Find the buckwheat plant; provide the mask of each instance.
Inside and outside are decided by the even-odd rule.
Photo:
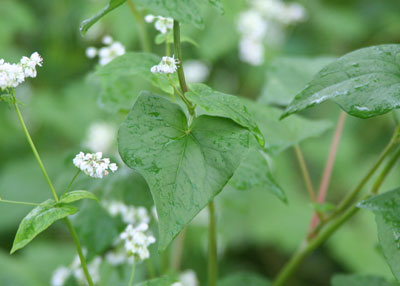
[[[96,123],[90,128],[88,138],[82,140],[84,148],[89,149],[89,153],[76,151],[69,161],[71,169],[75,167],[76,173],[62,191],[55,189],[25,124],[17,97],[18,86],[29,78],[35,78],[44,61],[38,53],[22,58],[19,63],[10,63],[0,60],[0,99],[13,106],[24,133],[52,194],[53,198],[40,203],[12,201],[2,198],[0,202],[29,205],[35,207],[20,223],[11,252],[21,249],[59,219],[65,222],[76,246],[77,256],[69,265],[59,265],[50,282],[52,286],[85,285],[115,285],[113,278],[128,286],[200,286],[196,271],[180,268],[188,225],[193,222],[207,225],[207,260],[201,272],[207,272],[207,286],[225,285],[234,286],[253,285],[290,286],[291,278],[305,259],[363,208],[375,212],[382,252],[396,279],[400,281],[400,188],[380,194],[382,184],[400,157],[400,124],[394,127],[392,137],[358,184],[344,196],[338,204],[329,204],[326,199],[336,153],[347,114],[363,119],[382,115],[400,107],[400,44],[391,44],[364,48],[325,62],[301,92],[287,99],[279,97],[275,102],[286,110],[217,91],[201,82],[207,78],[213,67],[200,60],[185,62],[181,47],[183,41],[197,45],[195,41],[181,34],[181,26],[204,27],[201,10],[211,5],[223,14],[224,9],[220,0],[189,1],[183,0],[154,1],[150,0],[110,0],[107,6],[96,15],[82,22],[80,29],[83,35],[104,16],[116,9],[129,8],[136,21],[142,47],[142,51],[127,51],[123,45],[109,36],[103,36],[101,48],[89,47],[85,52],[88,58],[100,57],[94,73],[99,79],[101,90],[100,103],[110,108],[121,121],[117,137],[119,156],[104,157],[103,152],[113,155],[112,146],[114,127],[105,121]],[[271,172],[270,165],[276,155],[289,147],[294,148],[313,211],[308,232],[291,258],[271,280],[252,273],[236,273],[220,277],[218,256],[223,253],[223,247],[218,247],[217,225],[218,203],[216,196],[227,189],[247,191],[258,188],[266,189],[286,204],[288,199]],[[247,10],[239,15],[235,26],[240,36],[239,53],[242,60],[252,65],[262,65],[271,46],[274,35],[281,44],[289,26],[305,20],[307,13],[299,4],[273,0],[249,0]],[[314,189],[299,142],[308,137],[318,135],[328,128],[329,124],[306,120],[295,114],[329,100],[334,102],[343,110],[339,117],[319,189]],[[133,198],[109,196],[120,191],[119,181],[131,177],[128,193],[142,184],[152,193],[152,205],[141,204],[139,195]],[[148,89],[137,92],[126,102],[114,84],[123,80],[144,83]],[[103,192],[100,200],[92,191],[70,189],[81,172]],[[339,276],[332,279],[333,286],[367,285],[363,276]],[[158,54],[150,53],[154,46],[149,36],[155,34],[155,45],[164,45]],[[79,210],[74,203],[85,199]],[[362,194],[372,179],[371,190]],[[70,219],[80,228],[77,233]],[[85,241],[85,248],[81,247],[80,239]],[[106,102],[104,95],[112,99]]]

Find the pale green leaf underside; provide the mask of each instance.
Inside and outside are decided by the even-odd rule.
[[[400,45],[393,44],[389,45],[374,46],[362,49],[352,52],[336,60],[320,71],[313,79],[294,99],[288,107],[282,117],[298,112],[330,99],[337,103],[344,111],[354,116],[362,118],[367,118],[383,114],[400,107]]]
[[[268,104],[275,104],[285,106],[291,102],[296,94],[300,92],[313,77],[315,74],[335,59],[332,57],[310,57],[288,56],[284,56],[282,57],[278,57],[272,61],[267,70],[267,81],[258,100],[260,102]]]
[[[269,286],[271,285],[269,281],[258,274],[247,272],[241,272],[233,274],[223,278],[219,281],[217,285],[220,286]]]
[[[248,111],[252,114],[264,137],[266,142],[265,149],[270,154],[275,155],[292,146],[299,143],[307,138],[316,137],[320,135],[332,127],[331,122],[319,120],[319,121],[305,119],[299,116],[295,115],[283,121],[279,120],[281,113],[280,109],[271,107],[263,104],[248,100],[242,99],[243,103],[247,106]]]
[[[98,201],[97,197],[92,193],[84,190],[75,190],[77,191],[72,191],[65,194],[60,198],[60,203],[71,203],[76,201],[85,199],[89,199],[93,200]]]
[[[270,170],[268,163],[265,156],[261,150],[258,150],[257,146],[252,146],[249,151],[247,155],[243,160],[233,176],[229,182],[225,189],[232,189],[242,191],[249,191],[262,189],[270,192],[277,196],[281,201],[287,202],[287,198],[285,194],[282,189],[273,177]]]
[[[209,87],[203,84],[192,84],[190,87],[190,91],[186,94],[188,99],[204,110],[206,114],[229,118],[246,128],[248,128],[254,135],[259,143],[263,147],[265,144],[265,140],[261,132],[252,116],[248,111],[246,106],[238,97],[231,95],[215,91]]]
[[[337,275],[332,278],[331,285],[334,286],[394,286],[395,284],[388,283],[386,280],[380,277],[365,275],[366,276],[358,275]]]
[[[378,236],[383,253],[395,277],[400,281],[400,188],[378,195],[358,204],[359,207],[368,209],[375,213],[378,232]]]
[[[48,200],[43,203],[32,210],[21,222],[17,231],[12,248],[11,254],[27,245],[29,243],[39,234],[45,230],[56,221],[76,213],[78,209],[76,207],[69,205],[55,205],[55,202],[52,200]]]
[[[82,22],[80,26],[80,31],[82,35],[85,35],[91,26],[92,26],[103,17],[110,12],[116,8],[120,6],[126,2],[126,0],[110,0],[108,4],[100,11],[96,14],[90,18],[83,21]]]
[[[119,151],[122,158],[128,166],[139,171],[144,177],[149,185],[155,202],[159,218],[160,250],[164,250],[174,238],[225,186],[236,170],[249,147],[249,131],[228,119],[203,115],[194,119],[191,128],[187,126],[187,119],[181,107],[161,97],[148,92],[142,92],[128,116],[119,129],[118,139]]]

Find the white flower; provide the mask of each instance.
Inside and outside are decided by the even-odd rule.
[[[127,253],[124,251],[117,250],[115,251],[111,251],[107,252],[105,257],[106,259],[110,264],[115,266],[124,264],[127,262],[128,258]]]
[[[164,56],[159,64],[152,67],[151,70],[152,73],[160,73],[171,74],[175,72],[176,72],[177,68],[178,61],[173,57]]]
[[[256,40],[249,38],[243,38],[240,42],[239,51],[240,49],[240,56],[241,60],[242,60],[249,63],[253,65],[261,65],[264,61],[264,47],[262,43],[257,40]]]
[[[129,255],[131,255],[140,260],[144,260],[149,258],[150,254],[148,248],[151,244],[155,243],[155,239],[151,234],[147,234],[148,226],[145,222],[135,228],[131,225],[128,225],[123,233],[120,234],[120,238],[124,241],[124,246]]]
[[[126,51],[124,46],[119,42],[115,42],[110,45],[111,46],[103,47],[100,49],[98,54],[99,54],[100,59],[99,61],[100,65],[105,65],[112,61],[115,58],[119,56],[124,55]]]
[[[161,16],[148,15],[144,18],[147,23],[151,23],[155,21],[155,26],[156,30],[157,30],[163,34],[166,34],[168,31],[173,29],[173,24],[174,22],[172,18],[168,18]]]
[[[24,56],[20,61],[20,64],[23,70],[25,78],[26,77],[28,77],[35,78],[37,74],[36,67],[37,66],[42,66],[43,60],[41,56],[36,52],[32,54],[30,58]]]
[[[99,283],[101,278],[100,273],[100,268],[102,261],[101,257],[96,257],[86,266],[88,266],[88,270],[90,275],[92,279],[95,284]],[[81,283],[86,285],[87,282],[86,277],[83,271],[81,266],[79,257],[77,257],[71,266],[71,267],[73,275],[77,281]]]
[[[193,270],[188,270],[184,272],[182,272],[179,276],[179,280],[182,284],[182,286],[198,286],[199,284],[196,274]]]
[[[110,150],[113,143],[116,137],[116,130],[115,126],[110,124],[101,122],[97,122],[90,125],[87,135],[86,139],[83,143],[83,146],[93,151],[97,151],[106,152]],[[112,167],[110,164],[110,168]]]
[[[187,82],[191,83],[195,83],[204,82],[207,78],[209,74],[209,69],[207,65],[200,61],[194,60],[185,61],[183,65]]]
[[[176,282],[171,285],[172,286],[185,286],[180,282]]]
[[[110,163],[110,158],[102,158],[102,152],[83,154],[85,153],[81,152],[73,159],[73,164],[87,175],[94,178],[102,178],[109,174],[109,170],[115,172],[118,168],[115,163]]]
[[[86,56],[91,59],[97,56],[98,51],[97,50],[95,47],[88,47],[86,50]]]
[[[63,266],[58,268],[53,272],[53,274],[51,280],[51,286],[64,286],[64,284],[68,278],[71,274],[71,270],[68,268]]]
[[[239,18],[238,25],[238,31],[247,37],[254,39],[258,39],[262,40],[265,35],[266,35],[267,29],[267,22],[259,11],[251,9],[251,10],[246,11],[241,13]]]
[[[107,35],[102,38],[102,43],[105,45],[111,45],[113,42],[113,38],[111,36]]]

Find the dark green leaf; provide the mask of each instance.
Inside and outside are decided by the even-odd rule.
[[[142,282],[138,284],[135,285],[137,286],[170,286],[175,282],[177,282],[177,280],[173,278],[169,277],[160,277],[162,278],[158,278]]]
[[[130,167],[139,171],[145,178],[148,183],[156,205],[159,218],[160,250],[164,250],[174,238],[224,187],[237,169],[242,159],[246,155],[249,145],[249,132],[245,129],[228,119],[203,115],[194,119],[192,125],[188,126],[187,119],[182,109],[177,105],[161,97],[148,92],[143,92],[139,97],[127,118],[120,127],[118,138],[119,152],[125,163]]]
[[[389,283],[384,279],[379,277],[373,276],[350,275],[337,275],[335,276],[334,276],[331,282],[331,286],[394,286],[394,284]]]
[[[318,57],[314,58],[308,57],[286,56],[284,57],[278,57],[272,61],[268,67],[267,74],[267,81],[263,89],[261,96],[258,101],[263,103],[280,105],[285,106],[291,102],[296,94],[300,92],[313,77],[313,76],[325,66],[335,59],[331,57]]]
[[[248,111],[247,108],[239,98],[235,96],[215,91],[203,84],[192,84],[190,87],[190,91],[186,94],[188,99],[203,109],[206,114],[223,117],[231,119],[240,125],[250,130],[254,135],[259,143],[263,147],[265,144],[265,140],[255,121],[252,116]]]
[[[218,286],[267,286],[271,285],[269,281],[263,277],[258,274],[247,272],[241,272],[233,274],[232,274],[226,277],[225,277],[218,282]]]
[[[233,176],[229,182],[225,189],[229,189],[231,188],[242,191],[250,191],[256,189],[263,189],[271,192],[284,202],[288,202],[285,194],[273,177],[270,170],[265,154],[255,146],[253,146],[249,151],[247,155],[243,160]]]
[[[69,205],[55,205],[55,202],[52,200],[47,200],[40,205],[35,208],[22,220],[20,224],[12,247],[11,254],[20,249],[26,246],[31,241],[39,234],[45,230],[56,221],[66,217],[73,214],[77,212],[77,208],[73,206]]]
[[[121,229],[119,229],[118,221],[110,216],[103,207],[96,202],[90,201],[85,201],[80,208],[80,210],[76,217],[73,218],[72,222],[76,229],[83,246],[88,250],[88,259],[100,254],[112,245],[115,239],[119,234]]]
[[[400,281],[400,206],[400,188],[373,197],[358,204],[359,207],[368,209],[375,213],[379,240],[384,255],[395,277]]]
[[[102,18],[104,16],[116,8],[120,6],[126,2],[126,0],[110,0],[108,4],[100,11],[95,15],[90,18],[83,21],[82,22],[80,26],[80,31],[82,35],[85,35],[89,28]]]
[[[89,199],[98,201],[97,197],[92,193],[84,190],[75,190],[77,191],[72,191],[65,194],[60,198],[60,203],[71,203],[80,200],[85,199]]]
[[[270,107],[266,105],[248,100],[242,99],[243,103],[247,106],[248,110],[253,116],[263,135],[266,141],[265,148],[266,151],[274,155],[308,138],[318,136],[329,129],[333,125],[327,121],[314,121],[303,118],[299,116],[293,116],[283,121],[279,120],[281,113],[281,109]]]
[[[303,91],[297,95],[288,107],[282,117],[298,112],[330,99],[337,103],[343,110],[352,115],[362,118],[368,118],[386,113],[396,108],[400,107],[400,45],[393,44],[369,47],[352,52],[336,60],[320,71],[309,84],[305,87]]]

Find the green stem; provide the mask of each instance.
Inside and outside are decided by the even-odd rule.
[[[0,198],[0,203],[7,203],[21,205],[36,206],[40,206],[40,204],[28,202],[15,201],[9,200],[4,200]]]
[[[162,254],[162,262],[161,273],[165,275],[169,271],[170,267],[170,255],[169,248],[170,247],[166,248]]]
[[[217,260],[217,248],[216,227],[216,223],[215,210],[214,201],[210,202],[208,206],[209,210],[209,247],[208,245],[209,251],[208,274],[208,286],[216,286],[217,280],[218,271]]]
[[[68,192],[75,180],[78,176],[80,173],[80,169],[77,170],[77,171],[70,182],[67,187],[63,193],[64,196],[67,192]]]
[[[179,272],[181,265],[184,247],[185,243],[186,229],[185,227],[177,237],[174,244],[172,258],[171,265],[174,270],[178,272]]]
[[[135,273],[135,268],[136,264],[135,266],[135,261],[133,261],[133,264],[130,277],[129,284],[127,285],[132,286],[133,286],[134,279]]]
[[[188,91],[188,89],[185,78],[182,63],[183,63],[182,58],[181,46],[180,37],[180,24],[178,21],[174,20],[173,28],[174,46],[174,51],[176,59],[178,59],[179,63],[178,68],[177,70],[180,84],[183,94]]]
[[[299,146],[299,145],[295,144],[294,147],[296,155],[306,186],[307,190],[312,201],[316,203],[317,202],[316,197],[312,183],[307,166],[303,155]]]
[[[88,282],[89,286],[93,286],[94,284],[91,277],[89,272],[87,266],[85,258],[83,254],[82,248],[77,234],[69,219],[67,218],[63,219],[66,223],[73,238],[81,263],[82,268],[85,276]]]
[[[50,179],[44,166],[37,150],[35,146],[27,128],[24,121],[17,102],[15,100],[14,102],[14,106],[19,120],[24,132],[28,142],[37,161],[44,176],[46,181],[49,186],[54,198],[57,203],[59,199],[56,192],[54,187]]]
[[[150,259],[148,259],[146,260],[146,264],[148,271],[149,277],[152,279],[156,278],[155,271],[152,263]]]
[[[341,216],[332,221],[326,228],[321,231],[319,235],[312,239],[308,242],[304,242],[297,252],[285,266],[274,281],[273,286],[283,286],[291,276],[296,270],[305,258],[325,241],[337,230],[346,222],[358,212],[359,208],[355,205],[350,208]],[[400,147],[396,152],[390,159],[376,180],[371,190],[371,194],[377,194],[384,180],[392,169],[397,161],[400,157]],[[398,133],[398,127],[395,132],[396,138]],[[370,195],[366,195],[363,199],[365,199]]]
[[[151,53],[151,47],[146,27],[145,23],[143,19],[143,15],[137,10],[134,4],[131,0],[128,0],[128,5],[133,15],[138,26],[138,28],[141,40],[141,43],[143,51]]]

